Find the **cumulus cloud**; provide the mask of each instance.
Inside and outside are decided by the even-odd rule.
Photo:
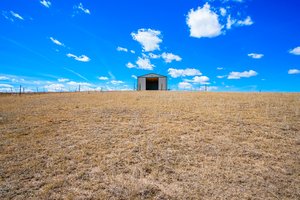
[[[78,90],[83,91],[90,91],[95,90],[95,89],[92,84],[91,84],[87,82],[81,82],[69,81],[71,82],[67,82],[68,88],[69,90],[72,89],[74,90],[74,88],[76,92]]]
[[[185,90],[188,89],[192,89],[193,87],[191,83],[185,82],[181,82],[178,84],[178,88],[181,89]]]
[[[165,60],[166,63],[171,63],[173,61],[180,61],[183,59],[179,56],[171,53],[164,53],[160,56]]]
[[[223,68],[221,67],[217,67],[217,70],[223,70]]]
[[[122,52],[129,52],[133,54],[135,54],[135,51],[134,50],[130,50],[126,48],[122,47],[117,47],[117,51]]]
[[[194,78],[190,80],[191,79],[186,79],[183,81],[187,82],[191,82],[197,84],[201,84],[206,85],[204,84],[209,84],[209,80],[211,80],[206,76],[194,76],[196,77],[192,77]]]
[[[227,77],[223,75],[224,76],[220,75],[216,77],[220,79]]]
[[[153,54],[154,53],[149,53],[149,56],[151,59],[156,59],[161,58],[161,55]],[[143,55],[143,57],[148,57],[147,55]]]
[[[78,61],[83,62],[89,62],[90,60],[90,58],[85,55],[77,56],[73,54],[69,53],[68,52],[67,56],[73,58]]]
[[[57,80],[59,81],[57,82],[68,82],[70,80],[66,78],[61,78]]]
[[[100,80],[108,80],[110,78],[102,76],[97,78]]]
[[[300,70],[298,69],[289,69],[288,72],[288,74],[292,75],[293,74],[300,74]]]
[[[128,49],[126,48],[121,47],[117,47],[117,51],[129,52],[128,51]]]
[[[73,7],[75,11],[75,13],[77,13],[82,12],[86,14],[90,14],[90,10],[86,8],[84,8],[82,3],[78,3],[80,4],[73,6]]]
[[[65,45],[56,39],[52,37],[50,37],[50,40],[55,44],[60,46],[64,46]]]
[[[51,2],[50,1],[42,0],[39,2],[44,6],[48,8],[51,6]]]
[[[226,9],[221,7],[220,9],[220,13],[223,17],[226,16],[227,12],[227,10]]]
[[[118,80],[113,80],[110,82],[114,85],[123,84],[125,82]]]
[[[137,66],[133,64],[130,62],[129,61],[126,65],[127,68],[136,68]]]
[[[260,59],[265,55],[263,54],[251,53],[249,54],[248,55],[248,56],[254,59]]]
[[[153,68],[156,67],[152,64],[151,63],[149,59],[147,58],[143,58],[139,57],[136,63],[137,64],[137,68],[139,69],[148,70],[153,70]]]
[[[83,86],[93,86],[89,83],[85,82],[79,82],[71,81],[66,83],[71,86],[80,86],[78,85]]]
[[[237,21],[237,25],[240,26],[249,26],[253,24],[254,23],[251,18],[250,16],[246,16],[248,17],[246,19]]]
[[[48,84],[50,85],[45,85],[44,88],[49,92],[55,92],[62,91],[66,91],[66,89],[64,85],[62,84]]]
[[[160,50],[160,46],[159,45],[162,41],[161,37],[161,32],[157,30],[147,29],[139,29],[137,33],[132,32],[131,35],[133,39],[141,44],[143,49],[145,52],[149,52],[157,50]]]
[[[230,14],[227,18],[226,28],[229,29],[231,29],[233,25],[234,26],[249,26],[253,24],[254,23],[251,18],[252,17],[248,16],[243,20],[240,20],[232,19]]]
[[[233,25],[237,22],[236,21],[235,19],[231,19],[231,15],[230,14],[227,18],[226,28],[229,29],[231,29],[232,25]]]
[[[202,37],[213,38],[226,33],[226,29],[228,30],[235,26],[237,27],[242,26],[249,26],[254,23],[249,15],[243,19],[234,19],[231,14],[235,13],[230,13],[225,9],[230,9],[230,7],[211,8],[210,4],[206,3],[203,7],[198,7],[196,10],[192,9],[189,12],[186,19],[187,24],[190,29],[190,36],[197,38],[204,38]],[[240,17],[239,12],[235,15]],[[222,2],[225,3],[225,1]],[[235,0],[238,1],[240,0]]]
[[[202,74],[199,70],[191,68],[183,69],[179,69],[169,68],[168,70],[168,74],[173,78],[183,77],[187,76],[191,76],[202,75]]]
[[[228,79],[234,79],[247,78],[255,76],[258,74],[257,72],[253,70],[248,70],[250,71],[238,72],[232,72],[228,75]]]
[[[295,55],[300,55],[300,46],[298,47],[297,47],[293,49],[292,49],[288,52]]]
[[[195,10],[191,9],[187,16],[186,22],[190,29],[190,36],[192,37],[199,38],[206,37],[210,38],[218,36],[222,33],[222,26],[219,21],[218,15],[212,10],[211,11],[210,6],[207,2],[203,7],[199,7]]]

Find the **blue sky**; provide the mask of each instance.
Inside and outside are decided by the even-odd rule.
[[[151,73],[157,73],[168,76],[170,90],[203,90],[205,86],[212,91],[241,91],[300,92],[300,1],[296,0],[275,1],[267,0],[172,0],[140,0],[80,1],[36,0],[27,1],[21,0],[1,0],[0,8],[0,92],[15,91],[21,86],[27,91],[73,91],[80,85],[82,90],[132,90],[136,81],[136,76]]]

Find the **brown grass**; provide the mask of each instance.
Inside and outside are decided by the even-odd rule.
[[[220,93],[156,92],[106,92],[102,93],[73,93],[14,96],[0,95],[0,199],[61,199],[224,199],[300,199],[300,94],[254,94]]]

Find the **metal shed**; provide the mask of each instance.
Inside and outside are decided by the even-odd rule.
[[[165,76],[153,73],[148,74],[144,75],[138,77],[138,84],[137,89],[140,90],[167,90],[167,77]]]

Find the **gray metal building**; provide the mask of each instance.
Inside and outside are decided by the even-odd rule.
[[[153,73],[149,73],[151,74],[148,74],[141,76],[138,77],[138,82],[137,89],[140,90],[167,90],[167,77],[165,76]]]

